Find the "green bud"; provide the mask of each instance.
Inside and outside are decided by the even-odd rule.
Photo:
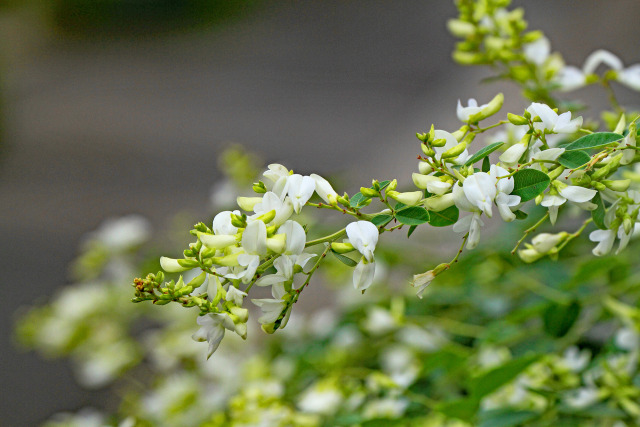
[[[217,249],[209,248],[204,248],[200,253],[201,258],[205,259],[208,258],[215,256],[216,250]]]
[[[630,215],[625,215],[624,219],[623,220],[623,224],[622,224],[626,235],[630,234],[633,231],[634,227],[634,223],[629,216]]]
[[[452,133],[452,134],[457,141],[461,141],[462,139],[466,134],[469,130],[471,128],[467,125],[463,125],[462,127]],[[445,146],[446,141],[445,139],[441,140],[444,141],[441,146]]]
[[[188,286],[190,286],[195,289],[196,288],[200,287],[204,282],[206,278],[206,274],[207,273],[203,272],[202,273],[193,279],[188,283]]]
[[[592,182],[591,186],[595,189],[599,191],[603,191],[606,190],[606,186],[603,183],[599,182]]]
[[[199,264],[197,260],[193,259],[178,259],[177,262],[180,266],[189,269],[194,268],[199,266]]]
[[[239,207],[245,211],[249,211],[247,212],[253,211],[255,205],[262,202],[262,197],[237,197],[237,203]]]
[[[231,213],[231,223],[234,227],[241,228],[246,228],[247,224],[246,223],[246,215],[242,214],[243,215],[238,215]]]
[[[181,288],[182,289],[177,290],[176,295],[179,296],[184,296],[189,294],[194,291],[193,290],[194,288],[189,285],[187,285]]]
[[[153,280],[157,283],[162,283],[164,280],[165,276],[163,272],[162,271],[158,271],[158,272],[155,276],[155,280]]]
[[[442,154],[441,158],[444,159],[456,158],[457,157],[461,154],[463,153],[467,146],[465,142],[462,142],[447,150]]]
[[[442,147],[446,145],[446,139],[442,138],[438,139],[436,139],[431,142],[431,145],[434,147]],[[429,148],[425,146],[423,146],[423,151],[424,151]],[[431,155],[433,154],[429,154],[427,155]],[[427,154],[426,151],[425,154]]]
[[[203,266],[207,268],[208,268],[212,267],[213,263],[213,262],[212,258],[207,258],[202,261]]]
[[[542,201],[544,197],[544,195],[543,194],[539,194],[539,195],[535,197],[534,201],[536,205],[539,205]]]
[[[354,248],[352,244],[348,243],[342,243],[334,242],[332,243],[331,244],[331,249],[335,252],[341,254],[348,253],[354,250]]]
[[[362,187],[361,186],[360,191],[365,197],[373,198],[371,197],[376,197],[379,195],[379,191],[366,187]]]
[[[474,24],[464,21],[457,19],[449,19],[447,22],[447,27],[450,33],[456,37],[465,38],[472,35],[476,33],[476,28]]]
[[[276,215],[276,210],[272,210],[268,212],[261,215],[256,218],[256,220],[262,221],[266,224],[270,223],[274,219]]]
[[[275,328],[275,324],[273,323],[271,324],[265,324],[261,325],[261,329],[266,333],[268,334],[272,334],[275,333],[276,329]]]
[[[194,225],[194,229],[197,231],[204,232],[210,232],[210,230],[204,223],[200,222]]]
[[[435,267],[432,271],[433,271],[433,275],[436,276],[441,273],[445,271],[450,268],[449,264],[446,263],[442,263]]]
[[[510,123],[511,123],[515,125],[526,125],[529,123],[527,119],[525,117],[517,115],[510,113],[508,113],[507,117]]]
[[[429,138],[428,134],[424,133],[416,133],[416,137],[422,142],[427,142]]]
[[[385,191],[392,191],[396,189],[398,184],[397,181],[397,179],[395,179],[390,182],[390,184],[386,187]]]
[[[523,34],[521,40],[523,44],[525,44],[533,42],[537,40],[543,36],[542,32],[538,30],[534,30],[536,31],[531,31]]]
[[[427,157],[431,157],[435,156],[435,151],[430,147],[426,144],[421,144],[421,148],[423,152]]]
[[[170,303],[172,301],[170,300],[156,300],[152,302],[155,304],[153,305],[165,305]]]
[[[386,191],[386,195],[399,202],[404,204],[408,206],[414,206],[418,204],[423,197],[423,191],[405,192],[399,192],[392,190],[390,191]]]
[[[342,205],[347,207],[350,206],[349,201],[348,195],[345,192],[344,196],[338,196],[337,199],[338,203],[342,204]]]
[[[549,172],[548,175],[549,177],[552,181],[555,180],[564,172],[565,168],[566,167],[560,166],[557,167]]]
[[[498,93],[487,105],[487,106],[477,113],[470,116],[469,121],[473,123],[476,123],[493,115],[497,113],[501,109],[504,102],[504,96],[502,93]]]
[[[235,266],[239,265],[237,258],[242,253],[238,252],[233,254],[220,257],[216,257],[210,258],[208,259],[210,260],[217,265],[229,267]]]
[[[484,57],[483,53],[464,52],[457,50],[452,53],[453,60],[462,65],[473,65],[482,64],[487,62]]]
[[[234,322],[235,323],[246,323],[248,319],[248,309],[235,306],[229,308],[229,312],[235,317]]]
[[[373,181],[372,179],[372,186],[375,190],[379,192],[380,190],[380,185],[378,180],[374,179]]]
[[[626,118],[624,113],[621,113],[620,119],[619,120],[613,132],[615,133],[622,134],[626,126]]]
[[[193,257],[197,254],[191,249],[187,249],[183,251],[183,253],[184,257],[189,258],[189,257]]]
[[[267,190],[265,185],[262,181],[258,181],[260,182],[255,183],[254,182],[252,187],[255,193],[262,194],[267,192]]]
[[[631,179],[626,179],[624,180],[606,180],[602,181],[602,185],[603,184],[608,188],[614,191],[621,192],[627,191],[631,183]]]

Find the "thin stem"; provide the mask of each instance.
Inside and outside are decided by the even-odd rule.
[[[546,221],[549,217],[549,211],[547,211],[545,215],[535,224],[531,227],[526,230],[525,231],[524,235],[520,238],[511,252],[511,254],[515,254],[516,251],[522,242],[534,231]]]
[[[305,248],[308,247],[313,246],[327,242],[332,242],[346,234],[346,228],[344,228],[330,235],[320,238],[306,242],[305,247]]]
[[[577,237],[579,237],[585,229],[593,220],[592,218],[588,218],[588,219],[584,221],[581,227],[575,232],[571,234],[565,239],[563,243],[558,246],[558,251],[562,250],[569,242]]]

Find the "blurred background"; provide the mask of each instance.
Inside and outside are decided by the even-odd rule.
[[[260,154],[266,162],[279,162],[299,172],[339,176],[346,185],[337,189],[351,192],[377,178],[398,177],[408,185],[418,149],[415,133],[435,123],[437,128],[457,128],[454,111],[457,100],[473,97],[484,103],[500,90],[506,92],[508,108],[520,109],[515,89],[501,84],[477,85],[489,73],[455,65],[450,57],[455,41],[446,31],[446,21],[456,13],[452,2],[439,0],[390,2],[373,0],[322,1],[225,0],[0,0],[0,267],[2,282],[0,349],[0,426],[33,426],[57,410],[103,405],[106,394],[82,389],[75,384],[67,362],[41,360],[39,356],[17,349],[10,333],[17,308],[45,300],[68,281],[68,267],[84,235],[107,217],[139,212],[160,229],[178,213],[188,211],[189,222],[209,211],[211,186],[220,176],[216,157],[228,144],[239,143]],[[562,52],[569,64],[580,65],[594,48],[608,48],[630,64],[640,62],[640,3],[634,0],[533,1],[526,2],[529,27],[546,31],[554,49]],[[625,91],[620,97],[626,104],[640,103]]]

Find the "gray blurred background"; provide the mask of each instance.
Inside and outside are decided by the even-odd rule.
[[[10,335],[16,308],[40,300],[67,283],[67,269],[84,234],[109,216],[141,212],[159,228],[178,212],[188,209],[196,215],[208,213],[210,187],[220,176],[215,158],[228,143],[241,143],[267,160],[279,162],[302,173],[340,174],[349,178],[351,192],[375,178],[399,177],[408,184],[418,150],[415,134],[433,124],[444,129],[456,127],[455,103],[473,96],[486,103],[498,90],[507,92],[509,108],[525,107],[512,86],[477,84],[487,71],[456,66],[449,57],[455,41],[446,31],[446,21],[456,13],[452,3],[444,0],[395,2],[371,0],[314,1],[58,0],[52,2],[0,1],[0,130],[0,272],[2,279],[0,350],[0,426],[33,426],[58,410],[109,405],[101,391],[86,392],[74,384],[67,362],[42,360],[38,355],[17,351]],[[542,29],[570,64],[580,65],[591,51],[602,46],[622,56],[626,64],[640,62],[640,3],[636,0],[526,1],[529,27]],[[625,102],[639,104],[637,95],[622,91]]]

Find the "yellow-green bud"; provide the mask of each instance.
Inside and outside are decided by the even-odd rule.
[[[464,52],[458,50],[453,52],[452,56],[454,60],[458,63],[462,65],[473,65],[485,63],[484,55],[480,53]]]
[[[241,228],[246,228],[246,217],[243,213],[243,215],[238,215],[231,213],[230,215],[231,219],[231,223],[234,227]]]
[[[429,138],[428,134],[424,133],[416,133],[416,137],[422,142],[426,142],[430,139]]]
[[[262,197],[238,197],[237,199],[237,203],[240,208],[246,211],[253,211],[255,205],[261,202],[262,202]]]
[[[425,144],[421,144],[421,148],[424,154],[428,157],[432,157],[436,154],[434,150],[427,145]]]
[[[449,19],[447,22],[447,27],[450,33],[457,37],[464,38],[474,34],[476,30],[475,25],[469,22],[464,21],[457,19]]]
[[[453,132],[452,134],[457,141],[461,141],[462,139],[466,134],[469,130],[471,128],[467,125],[463,125],[461,128]],[[444,140],[445,142],[446,144],[446,140]],[[444,146],[444,144],[441,145]]]
[[[459,155],[463,153],[467,146],[466,142],[462,142],[447,150],[442,154],[441,158],[444,159],[454,158],[459,156]]]
[[[555,180],[564,172],[565,168],[566,167],[560,166],[559,166],[554,169],[550,171],[549,171],[548,175],[549,177],[552,181]]]
[[[272,251],[276,253],[281,253],[285,251],[286,245],[286,234],[280,233],[282,234],[277,234],[270,238],[267,238],[267,248]]]
[[[453,206],[455,202],[454,197],[452,193],[448,193],[440,196],[432,196],[425,200],[423,204],[425,208],[431,211],[438,212]]]
[[[276,215],[276,210],[272,210],[268,212],[261,215],[256,218],[256,220],[262,221],[266,224],[270,223],[274,219]]]
[[[430,142],[433,147],[442,147],[446,145],[446,139],[442,138],[438,139],[436,139]],[[424,152],[425,148],[423,148],[423,150]]]
[[[386,188],[385,190],[386,192],[395,190],[396,189],[398,184],[397,179],[393,179]]]
[[[265,184],[261,181],[252,184],[254,185],[252,187],[255,193],[262,194],[267,192],[267,190]]]
[[[399,192],[392,190],[385,192],[387,196],[392,198],[395,200],[408,206],[414,206],[418,204],[423,197],[423,191],[405,192]]]
[[[517,115],[510,113],[508,113],[507,117],[510,123],[514,124],[515,125],[525,125],[529,123],[527,119],[525,117]]]
[[[211,260],[217,265],[229,267],[231,267],[239,265],[237,258],[243,252],[238,252],[236,253],[220,257],[208,258]]]
[[[342,254],[347,253],[348,253],[354,250],[354,249],[353,245],[349,243],[344,243],[335,242],[331,243],[331,248],[334,252]]]
[[[349,199],[347,193],[346,193],[342,196],[338,196],[337,199],[338,203],[342,204],[344,206],[349,206]]]
[[[621,192],[627,191],[631,183],[631,179],[626,179],[624,180],[606,180],[602,181],[602,185],[603,184],[608,188],[614,191]]]
[[[379,192],[374,189],[373,189],[366,187],[361,187],[360,190],[361,194],[366,197],[377,197],[379,194]]]
[[[477,113],[470,116],[469,119],[470,122],[475,123],[487,118],[497,113],[501,109],[504,102],[504,96],[502,93],[498,93],[487,105],[487,106]]]
[[[539,194],[539,195],[535,197],[534,201],[536,205],[539,205],[542,201],[544,197],[544,195],[543,194]]]
[[[206,278],[206,274],[207,273],[203,272],[201,274],[197,276],[188,283],[188,286],[190,286],[195,289],[196,288],[200,287],[204,282]]]

